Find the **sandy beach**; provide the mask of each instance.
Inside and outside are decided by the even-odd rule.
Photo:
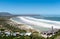
[[[15,27],[17,27],[23,30],[27,30],[31,29],[32,30],[36,30],[34,28],[29,25],[25,24],[21,22],[16,21],[11,18],[10,20],[16,24],[19,25]],[[23,25],[18,26],[20,25],[17,24],[21,24]],[[37,29],[36,31],[38,31]]]

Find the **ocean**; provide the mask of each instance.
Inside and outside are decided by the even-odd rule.
[[[50,17],[52,16],[46,17],[48,16],[44,17],[46,16],[39,17],[41,16],[32,16],[35,18],[40,19],[44,19],[56,21],[60,21],[60,16],[54,16]]]
[[[60,21],[60,17],[45,17],[44,19],[56,21]]]

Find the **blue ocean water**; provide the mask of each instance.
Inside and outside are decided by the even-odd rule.
[[[60,16],[54,16],[50,17],[52,16],[49,17],[39,16],[33,16],[34,18],[43,19],[51,20],[56,21],[60,21]]]
[[[43,19],[46,19],[56,21],[60,21],[60,17],[46,17]]]

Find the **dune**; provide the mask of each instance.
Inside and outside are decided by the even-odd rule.
[[[24,24],[21,22],[16,21],[11,18],[10,19],[10,20],[18,24]]]
[[[25,25],[24,23],[16,21],[11,18],[10,20],[16,23],[17,24],[23,24],[21,27],[23,28],[24,26],[24,29],[32,29],[34,28],[28,25]],[[20,28],[20,27],[19,26],[19,28]]]

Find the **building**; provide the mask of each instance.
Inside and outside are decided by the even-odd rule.
[[[52,30],[44,31],[41,32],[41,36],[47,38],[47,37],[51,37],[51,36],[56,34],[58,30],[59,29],[53,29],[53,32]]]

